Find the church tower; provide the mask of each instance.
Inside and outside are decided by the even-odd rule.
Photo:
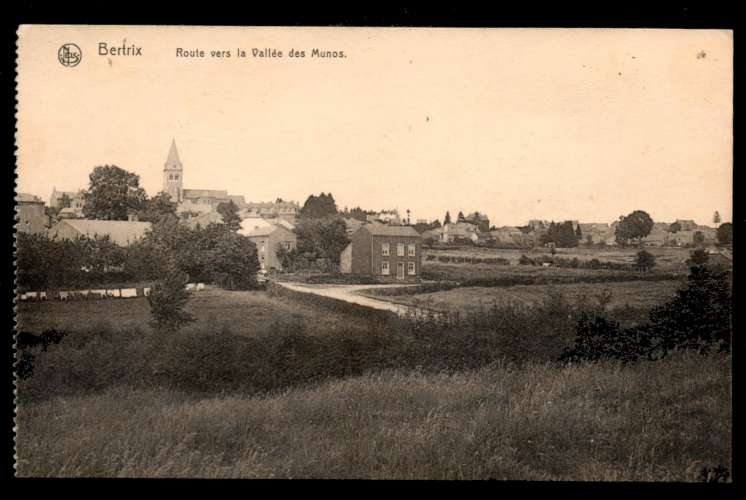
[[[183,174],[182,163],[180,161],[174,138],[172,140],[167,159],[164,166],[163,175],[163,191],[169,194],[172,201],[179,203],[183,202]]]

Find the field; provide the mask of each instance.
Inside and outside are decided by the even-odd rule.
[[[628,309],[637,314],[671,297],[683,280],[583,282],[589,276],[613,277],[614,271],[461,264],[441,266],[484,278],[483,267],[499,272],[572,280],[573,284],[460,287],[442,291],[378,298],[463,312],[498,303],[494,309],[450,325],[376,316],[309,297],[268,291],[231,292],[212,288],[192,294],[186,309],[198,319],[173,337],[152,332],[147,299],[18,303],[19,330],[38,332],[51,327],[71,330],[61,343],[33,350],[34,376],[18,381],[17,468],[18,476],[111,477],[371,478],[647,481],[700,481],[703,468],[731,467],[731,355],[675,352],[659,362],[561,364],[556,359],[574,340],[578,310],[569,303],[610,290],[612,314]],[[532,307],[549,296],[550,289],[563,293],[564,306]]]
[[[203,291],[194,292],[186,308],[197,320],[184,329],[188,331],[221,330],[228,328],[235,333],[256,337],[266,335],[270,330],[289,325],[311,322],[318,327],[313,331],[333,331],[343,324],[349,326],[344,317],[330,315],[325,311],[278,297],[271,297],[264,291],[248,292],[243,291],[233,292],[209,287]],[[89,329],[107,329],[114,327],[121,329],[137,328],[149,332],[150,309],[146,298],[121,299],[59,302],[20,302],[17,317],[19,331],[39,332],[48,328],[72,330]]]
[[[178,392],[117,387],[98,394],[59,398],[21,406],[18,418],[18,475],[25,476],[230,477],[257,478],[394,478],[552,480],[698,481],[702,468],[722,465],[731,468],[730,357],[722,356],[679,355],[657,363],[643,363],[625,367],[610,364],[563,367],[542,363],[521,367],[500,363],[475,371],[447,374],[386,372],[359,376],[264,397],[220,396],[196,400]]]
[[[531,249],[497,249],[482,247],[471,247],[450,249],[446,247],[437,249],[427,249],[424,253],[423,264],[428,264],[435,261],[427,261],[429,255],[445,255],[471,257],[495,257],[508,259],[512,265],[518,265],[519,258],[523,255],[532,258],[543,256],[551,256],[549,249],[540,247]],[[635,262],[635,257],[639,249],[635,248],[595,248],[578,247],[574,248],[556,248],[556,256],[569,259],[576,258],[582,261],[588,261],[594,259],[604,262],[631,264]],[[670,272],[681,271],[685,272],[687,268],[686,262],[692,249],[671,247],[649,247],[645,249],[656,257],[656,270]]]
[[[682,285],[682,281],[668,280],[666,281],[641,281],[547,285],[517,285],[509,287],[460,287],[449,290],[418,294],[393,296],[377,295],[377,298],[393,301],[397,303],[441,311],[469,311],[491,306],[495,303],[514,302],[530,305],[543,302],[551,291],[560,293],[568,300],[575,303],[583,295],[593,303],[599,294],[606,292],[611,293],[610,309],[617,309],[622,307],[639,308],[648,308],[662,303],[673,297],[677,289]]]

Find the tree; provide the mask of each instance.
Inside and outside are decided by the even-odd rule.
[[[450,213],[447,211],[445,215],[443,225],[447,225],[452,223]]]
[[[241,219],[238,207],[231,199],[230,201],[221,203],[218,205],[217,210],[221,215],[223,224],[229,231],[238,232],[241,228]]]
[[[300,218],[322,218],[324,217],[338,214],[338,212],[335,201],[331,193],[327,194],[322,192],[319,196],[311,195],[308,197],[300,212]]]
[[[464,216],[463,212],[459,211],[457,218],[457,222],[459,223],[463,223],[466,222],[465,216]]]
[[[733,234],[733,228],[732,223],[728,222],[719,226],[717,230],[717,235],[718,243],[723,246],[732,244]]]
[[[581,229],[580,224],[578,224],[575,231],[576,241],[577,239],[578,243],[582,241],[583,237],[583,234]]]
[[[670,225],[668,231],[675,234],[676,233],[680,231],[681,231],[682,227],[680,223],[681,222],[676,221]]]
[[[540,241],[543,245],[552,244],[561,248],[567,248],[576,247],[578,244],[578,240],[571,221],[566,221],[562,223],[554,223],[552,220],[547,231],[540,236]]]
[[[349,242],[347,234],[346,225],[342,219],[332,217],[322,219],[300,220],[296,228],[298,252],[302,254],[309,254],[310,257],[316,258],[329,259],[330,262],[339,263],[340,255]]]
[[[649,234],[653,227],[653,220],[647,213],[641,210],[636,210],[626,216],[621,216],[615,230],[615,236],[617,243],[623,246],[627,245],[632,241],[639,243]]]
[[[637,253],[636,260],[636,265],[641,272],[647,272],[655,266],[656,260],[655,256],[649,252],[642,250]]]
[[[212,248],[208,251],[207,268],[212,280],[225,289],[234,290],[239,289],[244,290],[257,288],[256,274],[260,268],[256,246],[249,238],[232,231],[216,230],[208,226],[208,230],[213,229]]]
[[[705,237],[703,233],[700,231],[695,231],[693,235],[693,244],[696,246],[700,246],[704,245],[705,241]]]
[[[490,221],[486,214],[483,214],[478,211],[476,211],[466,216],[466,222],[476,225],[480,231],[485,232],[489,232],[490,228]]]
[[[146,201],[144,209],[138,213],[139,221],[156,222],[165,217],[168,218],[178,218],[177,211],[176,212],[177,204],[172,201],[170,195],[165,192],[159,192],[157,195]]]
[[[83,212],[86,218],[109,220],[127,220],[130,213],[139,213],[145,208],[147,197],[146,193],[139,185],[139,176],[114,165],[96,166],[89,176],[89,189],[83,193],[84,199]]]
[[[190,296],[189,292],[184,288],[188,278],[185,273],[178,268],[174,263],[170,262],[161,279],[155,283],[148,298],[151,311],[151,326],[159,333],[171,334],[176,332],[183,326],[194,320],[193,316],[183,310]]]
[[[713,217],[713,222],[717,228],[721,221],[721,219],[720,215],[718,211],[715,211]]]

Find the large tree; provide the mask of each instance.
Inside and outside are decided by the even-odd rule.
[[[300,212],[300,218],[321,218],[338,214],[336,203],[331,193],[327,194],[322,192],[319,196],[311,195],[308,197]]]
[[[622,245],[626,245],[632,242],[640,243],[643,238],[650,234],[654,224],[652,219],[649,214],[641,210],[636,210],[626,216],[621,216],[615,230],[615,238],[618,244]]]
[[[169,194],[165,192],[159,192],[157,195],[146,201],[144,209],[139,212],[138,217],[140,221],[157,222],[162,218],[172,218],[177,219],[178,217],[176,210],[177,204],[171,200],[171,198]]]
[[[236,232],[241,229],[241,219],[238,206],[231,199],[230,201],[221,203],[218,205],[217,210],[221,215],[223,224],[229,231]]]
[[[346,225],[343,220],[332,217],[322,219],[306,220],[301,220],[296,227],[298,252],[302,254],[308,254],[313,257],[327,259],[334,263],[339,263],[340,255],[349,242],[346,229]]]
[[[115,220],[127,220],[130,213],[140,213],[146,206],[147,196],[144,190],[139,185],[139,176],[114,165],[96,166],[89,176],[89,189],[84,192],[84,203],[83,212],[86,218],[92,219]]]

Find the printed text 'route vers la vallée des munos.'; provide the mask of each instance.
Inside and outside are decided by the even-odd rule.
[[[244,49],[238,48],[234,50],[211,49],[207,50],[198,48],[194,49],[176,48],[176,58],[221,58],[225,59],[232,58],[262,58],[269,59],[286,58],[284,57],[299,59],[308,58],[324,58],[333,59],[346,58],[347,54],[341,50],[327,50],[315,48],[310,50],[302,50],[292,48],[288,50],[283,50],[272,48],[258,48]]]

